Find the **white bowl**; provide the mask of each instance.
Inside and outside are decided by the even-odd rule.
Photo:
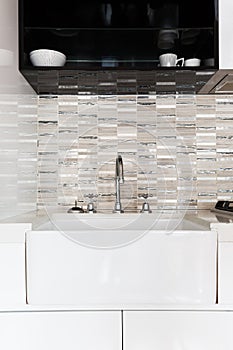
[[[66,56],[62,53],[58,51],[46,49],[40,49],[32,51],[29,55],[31,61],[34,66],[62,66],[65,64],[66,60]]]
[[[194,66],[192,67],[196,66],[200,66],[201,60],[197,58],[193,58],[185,60],[184,65],[187,66],[191,66],[189,67]]]

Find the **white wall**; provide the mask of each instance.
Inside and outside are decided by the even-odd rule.
[[[33,90],[18,71],[18,0],[1,0],[0,3],[0,94],[7,94],[11,93],[20,94],[35,94]]]
[[[0,217],[10,216],[22,211],[27,211],[35,208],[36,199],[35,195],[36,191],[36,157],[37,149],[36,145],[37,137],[36,125],[37,113],[37,96],[29,85],[18,71],[18,0],[0,0],[0,195]]]

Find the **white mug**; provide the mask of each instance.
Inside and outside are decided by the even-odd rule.
[[[189,59],[185,60],[184,65],[187,66],[191,66],[189,67],[194,66],[192,67],[196,66],[200,66],[200,64],[201,60],[197,58],[191,58],[193,59]]]
[[[171,53],[167,53],[159,56],[160,66],[165,67],[165,66],[168,67],[168,66],[172,67],[177,66],[178,62],[182,61],[181,62],[181,66],[185,65],[184,64],[184,58],[177,59],[177,55]]]

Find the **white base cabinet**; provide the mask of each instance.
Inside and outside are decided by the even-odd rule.
[[[25,231],[31,229],[31,224],[0,224],[0,305],[26,305],[26,275],[25,271],[26,267],[25,256]]]
[[[65,350],[149,350],[232,350],[233,342],[233,311],[179,311],[164,310],[160,311],[123,311],[123,318],[121,311],[42,311],[0,312],[0,349],[7,350]]]
[[[218,303],[221,304],[233,304],[233,243],[225,242],[227,243],[221,242],[219,244],[219,266],[218,270],[219,272],[218,279],[219,283],[218,288]]]
[[[212,224],[212,227],[217,231],[218,235],[218,294],[218,304],[233,305],[233,225],[231,224],[222,223],[220,224]]]
[[[76,350],[121,350],[122,341],[121,326],[121,312],[92,312],[85,311],[83,312],[20,312],[0,313],[0,349],[5,350]]]
[[[124,350],[213,350],[232,350],[233,346],[233,312],[207,311],[129,311],[124,313],[123,322],[124,326],[123,330],[124,340]]]

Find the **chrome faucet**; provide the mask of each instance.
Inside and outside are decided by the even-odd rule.
[[[121,201],[120,192],[120,184],[124,183],[124,178],[123,165],[123,161],[121,155],[118,155],[117,159],[116,157],[115,174],[115,184],[116,194],[115,192],[116,197],[115,206],[113,212],[116,213],[123,213]]]

